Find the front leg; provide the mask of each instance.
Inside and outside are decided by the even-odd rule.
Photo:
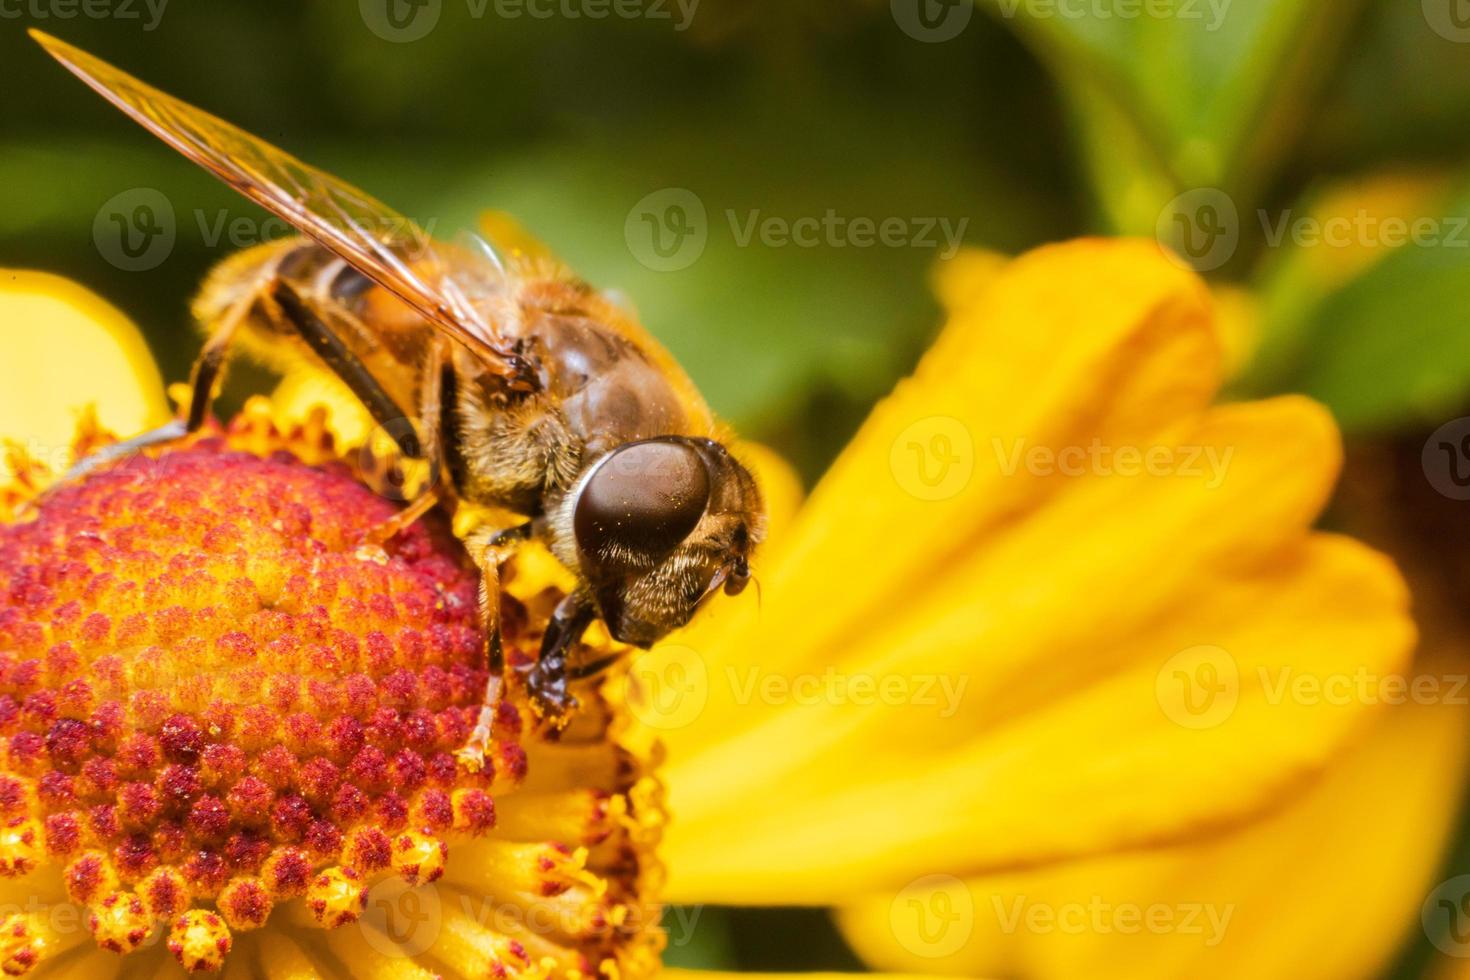
[[[466,537],[466,549],[479,568],[480,580],[478,595],[481,625],[486,637],[487,664],[489,675],[476,723],[466,743],[456,754],[457,763],[469,772],[481,772],[491,738],[496,706],[500,699],[503,688],[504,657],[500,625],[500,609],[499,566],[513,545],[529,536],[531,527],[529,523],[510,529],[481,528]]]
[[[590,592],[581,587],[563,598],[554,611],[544,635],[539,658],[527,677],[528,688],[537,712],[557,727],[563,726],[576,702],[568,690],[569,673],[567,655],[597,614]]]

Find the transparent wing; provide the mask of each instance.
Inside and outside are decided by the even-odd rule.
[[[214,116],[170,96],[71,45],[33,29],[30,35],[63,65],[118,108],[175,149],[342,258],[403,300],[435,326],[486,360],[487,366],[524,382],[532,376],[528,366],[478,313],[450,272],[453,267],[435,248],[429,236],[412,222],[365,193]]]

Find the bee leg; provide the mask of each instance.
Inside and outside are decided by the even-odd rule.
[[[147,449],[178,441],[200,429],[207,417],[215,385],[223,368],[230,343],[256,299],[256,293],[250,292],[234,303],[218,321],[194,366],[191,379],[191,403],[185,420],[175,420],[131,438],[106,446],[74,464],[37,499],[42,501],[55,490],[77,480],[98,468]]]
[[[489,674],[476,723],[465,743],[454,755],[459,766],[469,772],[480,772],[484,767],[486,754],[491,740],[493,723],[503,687],[503,668],[504,662],[499,611],[499,555],[491,548],[478,549],[471,546],[470,551],[480,568],[479,603],[481,620],[487,639],[487,660]]]
[[[84,476],[97,468],[128,457],[143,450],[178,441],[189,434],[183,421],[176,420],[131,438],[103,447],[70,467],[61,477],[41,494],[38,500],[44,500],[56,490]]]
[[[422,494],[393,516],[368,530],[363,539],[364,546],[381,548],[396,535],[409,527],[426,514],[439,502],[438,494],[432,489]]]
[[[236,300],[214,326],[192,368],[190,381],[191,397],[185,424],[186,432],[193,433],[202,428],[208,417],[216,391],[226,365],[229,349],[239,328],[258,299],[261,291],[249,290]],[[269,284],[262,284],[262,290]]]
[[[567,654],[595,617],[596,611],[590,594],[584,589],[578,589],[563,598],[554,611],[544,636],[538,661],[528,674],[527,685],[534,705],[541,716],[560,727],[576,703],[567,688],[569,677]]]
[[[430,352],[425,369],[420,400],[420,427],[424,434],[423,458],[428,461],[430,469],[429,482],[417,498],[395,516],[369,531],[365,537],[365,545],[382,547],[397,534],[410,526],[440,501],[441,449],[438,421],[441,416],[442,369],[444,352],[442,346],[435,345]]]
[[[476,723],[464,746],[455,754],[460,765],[470,772],[480,772],[490,742],[495,711],[503,689],[504,656],[499,613],[499,565],[507,556],[508,547],[530,537],[533,524],[529,522],[507,529],[483,528],[470,534],[464,544],[480,570],[479,598],[480,620],[487,639],[487,662],[490,674]]]
[[[574,680],[582,680],[595,677],[601,674],[620,659],[620,655],[612,655],[585,664],[581,664],[569,670],[569,677]]]
[[[377,423],[389,431],[403,454],[416,459],[426,458],[416,429],[410,425],[406,430],[396,424],[406,420],[407,416],[361,361],[287,281],[277,278],[269,294],[285,319],[333,373],[347,385]]]

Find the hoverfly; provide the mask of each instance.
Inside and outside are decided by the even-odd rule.
[[[520,516],[512,526],[481,528],[467,537],[482,574],[481,607],[493,669],[487,707],[499,693],[498,562],[517,541],[539,537],[580,582],[557,606],[525,682],[540,715],[560,724],[575,704],[567,682],[608,665],[570,663],[583,630],[599,617],[616,640],[644,649],[688,621],[705,598],[720,590],[737,595],[749,582],[749,557],[764,535],[763,503],[752,476],[715,437],[715,423],[701,396],[672,358],[626,311],[546,258],[438,243],[384,205],[332,176],[51,36],[30,33],[60,63],[157,137],[302,233],[247,249],[221,262],[208,277],[192,309],[207,339],[191,373],[192,399],[184,418],[124,442],[81,466],[179,439],[203,426],[232,348],[240,343],[259,353],[290,350],[315,359],[343,380],[381,427],[399,427],[398,449],[443,476],[373,537],[381,543],[439,503],[484,505]],[[488,708],[472,740],[483,747]]]

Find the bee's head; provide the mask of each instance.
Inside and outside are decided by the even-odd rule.
[[[688,621],[703,599],[721,589],[732,595],[742,591],[750,577],[749,556],[764,535],[764,515],[760,495],[751,474],[716,441],[684,437],[661,437],[622,445],[599,459],[573,488],[569,505],[578,561],[605,623],[615,639],[645,648]]]

